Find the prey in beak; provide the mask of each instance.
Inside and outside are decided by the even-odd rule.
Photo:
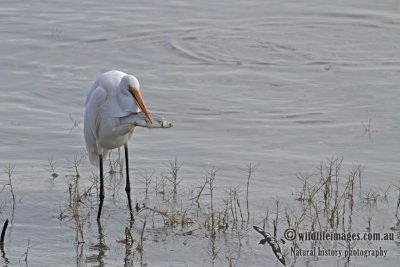
[[[129,86],[129,90],[132,94],[135,100],[136,104],[139,108],[145,114],[146,118],[147,127],[150,127],[152,123],[152,121],[150,117],[150,113],[148,112],[141,95],[141,92],[139,88],[136,88]]]

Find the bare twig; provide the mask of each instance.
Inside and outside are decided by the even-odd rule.
[[[213,168],[208,173],[206,177],[206,179],[208,182],[210,192],[210,196],[211,222],[211,237],[213,240],[216,236],[215,222],[215,218],[213,200],[214,181],[217,171],[217,170]]]
[[[56,163],[57,162],[53,161],[53,155],[52,153],[51,157],[48,158],[48,164],[46,166],[50,169],[47,169],[51,172],[51,176],[54,178],[58,177],[58,174],[56,172]]]
[[[197,202],[198,208],[200,208],[200,204],[199,200],[207,184],[207,178],[205,182],[205,183],[197,188],[199,189],[199,190],[196,196],[192,198],[191,199],[191,200],[195,200],[196,204]]]
[[[137,243],[136,250],[140,252],[141,253],[143,252],[144,248],[144,239],[145,241],[144,234],[145,228],[147,223],[147,219],[149,215],[149,211],[145,216],[143,224],[140,235],[140,238],[138,242]]]
[[[15,166],[16,165],[11,165],[11,163],[10,162],[6,168],[6,172],[8,176],[10,189],[12,197],[13,203],[13,210],[16,202],[16,200],[15,193],[13,189],[12,180],[12,176]]]
[[[143,182],[145,185],[145,200],[149,199],[148,198],[148,194],[150,185],[152,181],[152,178],[154,174],[154,172],[153,170],[150,174],[148,170],[144,170],[146,171],[143,173],[139,171],[138,171],[140,176],[143,178]]]
[[[398,196],[396,208],[395,216],[397,219],[399,223],[400,221],[399,211],[400,209],[400,186],[396,187],[398,188]]]
[[[12,213],[11,222],[13,222],[16,205],[16,195],[14,189],[13,190],[12,177],[15,166],[10,163],[9,163],[5,171],[8,177],[9,182],[8,185],[10,186],[10,190],[12,198]],[[3,186],[3,188],[2,191],[4,188]]]
[[[70,131],[75,128],[76,128],[80,129],[79,124],[80,122],[81,124],[81,120],[77,120],[73,118],[71,114],[69,114],[69,117],[73,124],[72,129],[71,127]]]
[[[21,258],[24,257],[24,260],[27,267],[28,265],[28,260],[29,250],[32,246],[30,244],[30,238],[28,238],[26,251],[22,254]]]
[[[182,167],[183,163],[179,164],[177,159],[176,157],[174,161],[172,161],[170,160],[169,162],[171,170],[170,169],[169,175],[165,175],[165,178],[171,183],[173,188],[172,191],[175,195],[177,192],[177,187],[181,181],[182,180],[178,180],[178,173],[180,168]]]
[[[258,164],[253,165],[251,162],[247,165],[247,170],[248,174],[247,177],[246,194],[246,200],[247,216],[247,220],[248,222],[250,218],[249,201],[248,197],[249,195],[249,189],[250,179],[252,175],[252,174],[256,169],[258,166]]]

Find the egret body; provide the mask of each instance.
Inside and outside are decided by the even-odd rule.
[[[144,126],[151,127],[152,120],[142,98],[141,94],[139,81],[133,76],[120,71],[113,70],[102,74],[94,83],[86,99],[84,119],[84,135],[87,151],[89,156],[90,162],[100,168],[100,191],[99,196],[100,202],[97,217],[99,222],[103,205],[104,195],[103,160],[110,150],[124,146],[126,167],[126,185],[125,190],[127,195],[131,221],[133,217],[130,193],[128,150],[128,141],[132,135],[135,126]],[[145,124],[143,121],[121,124],[120,118],[140,112],[145,115],[137,118],[145,120]]]

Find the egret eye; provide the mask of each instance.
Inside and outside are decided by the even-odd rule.
[[[128,91],[132,94],[130,95],[135,96],[135,91],[138,91],[138,89],[130,85],[128,85]]]

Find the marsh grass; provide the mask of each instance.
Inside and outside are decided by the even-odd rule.
[[[134,232],[135,238],[131,235],[131,226],[125,229],[125,239],[117,242],[124,245],[127,252],[132,253],[132,247],[134,243],[134,250],[138,252],[141,260],[145,249],[146,237],[146,232],[158,231],[168,232],[192,238],[200,238],[204,236],[210,239],[213,246],[212,253],[214,260],[221,251],[217,246],[217,240],[228,234],[230,238],[236,238],[238,246],[242,246],[242,238],[247,235],[247,223],[250,218],[249,195],[250,180],[255,170],[255,165],[250,164],[246,166],[243,177],[246,185],[246,191],[245,196],[239,186],[231,186],[227,189],[218,188],[219,190],[226,193],[221,196],[215,194],[215,182],[218,178],[218,171],[215,167],[205,171],[203,183],[188,189],[179,187],[182,180],[179,170],[184,166],[176,159],[168,163],[169,170],[162,172],[159,177],[147,170],[138,172],[140,176],[139,180],[144,184],[143,195],[143,199],[137,199],[141,204],[136,203],[136,215],[142,223],[138,230]],[[89,186],[81,183],[80,167],[83,157],[76,155],[72,163],[72,174],[67,176],[68,180],[69,204],[67,210],[60,210],[59,218],[72,221],[76,232],[75,243],[79,245],[85,243],[85,224],[89,223],[91,212],[97,208],[96,201],[98,187],[97,183],[98,177],[93,172],[89,177],[92,182]],[[121,185],[117,183],[110,188],[115,192]],[[152,218],[152,231],[148,231],[149,218]],[[227,259],[230,264],[234,264],[234,260],[231,255]],[[115,177],[116,172],[109,172],[112,181]],[[132,257],[126,257],[126,263],[132,262]],[[111,158],[109,166],[117,166]]]
[[[250,162],[246,167],[248,168],[243,169],[241,169],[247,173],[246,194],[246,200],[247,218],[247,222],[249,222],[250,218],[249,200],[249,193],[250,179],[252,175],[256,170],[258,166],[258,164],[255,164],[255,165]]]
[[[400,209],[400,186],[397,186],[397,192],[398,190],[397,195],[398,193],[396,208],[395,216],[397,220],[397,226],[399,226],[400,224],[400,211],[399,213]]]
[[[10,191],[12,199],[12,209],[14,215],[16,204],[16,194],[13,187],[13,174],[15,167],[15,165],[13,165],[10,163],[9,163],[5,170],[6,173],[8,177],[8,186],[10,187]]]
[[[235,267],[237,265],[237,261],[233,258],[231,256],[227,256],[226,258],[228,263],[228,266],[231,267]]]
[[[147,212],[144,217],[143,223],[142,226],[140,233],[140,235],[136,245],[136,250],[140,253],[142,253],[144,251],[145,239],[144,235],[147,222],[147,220],[150,214],[151,213]]]
[[[72,170],[72,174],[66,176],[68,179],[68,183],[69,203],[67,207],[67,211],[60,209],[60,213],[58,217],[61,220],[69,219],[74,223],[75,233],[75,241],[77,245],[85,243],[84,232],[84,227],[85,223],[89,220],[91,212],[94,208],[92,200],[93,194],[93,189],[97,188],[96,184],[96,179],[92,179],[93,183],[89,186],[85,187],[81,185],[81,176],[79,170],[80,166],[85,158],[85,156],[83,155],[76,154],[73,159],[71,168]]]
[[[202,196],[203,192],[206,187],[208,182],[206,178],[205,181],[201,186],[197,186],[197,191],[196,196],[192,197],[191,200],[196,202],[194,203],[196,203],[198,208],[200,208],[200,197]]]
[[[227,196],[224,202],[226,209],[225,207],[222,225],[226,224],[229,217],[228,216],[230,213],[230,218],[232,218],[231,222],[233,227],[237,229],[238,225],[239,222],[243,223],[245,222],[240,204],[239,195],[239,188],[237,187],[230,187],[226,192]]]
[[[213,193],[215,188],[214,186],[214,182],[217,171],[216,169],[210,169],[212,170],[208,171],[206,178],[206,182],[209,186],[210,204],[210,217],[211,223],[208,223],[208,229],[210,233],[210,236],[213,240],[216,236],[215,214],[213,198]]]
[[[182,167],[183,163],[178,163],[178,159],[176,157],[172,162],[170,159],[169,163],[170,169],[168,173],[166,175],[162,174],[161,176],[167,181],[171,184],[172,188],[172,192],[173,194],[177,194],[177,188],[179,184],[181,181],[182,180],[178,178],[178,173],[180,168]]]
[[[9,163],[5,168],[3,172],[4,173],[5,173],[7,177],[7,181],[6,182],[2,187],[0,191],[1,194],[8,186],[10,194],[8,196],[6,193],[6,198],[4,198],[4,202],[0,203],[0,214],[2,213],[5,208],[5,207],[10,200],[11,203],[11,219],[10,221],[11,225],[13,224],[17,201],[16,193],[14,189],[14,173],[15,165]],[[10,199],[11,200],[7,199],[9,197]]]
[[[371,139],[371,117],[368,122],[368,124],[366,124],[362,123],[362,125],[364,128],[364,134],[368,134],[369,139]]]
[[[115,159],[113,159],[112,152],[114,151],[110,151],[108,157],[109,169],[108,173],[112,176],[116,174],[121,174],[122,176],[123,170],[123,159],[121,159],[120,148],[119,149],[118,147],[117,152],[118,157]]]
[[[365,168],[361,165],[353,165],[344,170],[343,163],[343,158],[338,157],[334,157],[320,164],[317,172],[313,174],[302,174],[297,176],[301,185],[299,189],[295,194],[295,198],[299,204],[299,208],[288,204],[285,208],[284,222],[277,223],[279,217],[271,218],[266,218],[265,221],[272,221],[274,232],[277,225],[282,225],[286,228],[293,228],[297,232],[301,231],[322,232],[351,233],[349,232],[362,231],[371,232],[374,226],[374,212],[381,203],[387,204],[392,195],[392,186],[386,187],[385,189],[368,187],[368,191],[363,190],[362,183],[363,172]],[[347,250],[355,247],[357,241],[347,240],[342,243],[336,241],[308,240],[313,248],[318,245],[330,247],[333,246],[344,246]],[[356,218],[361,214],[367,213],[365,229],[361,227],[362,219]],[[291,240],[291,245],[298,248],[304,241],[297,239]],[[398,215],[400,203],[400,189],[397,188],[399,196],[395,216],[398,221]],[[349,257],[345,259],[347,265],[350,264],[351,258]],[[295,256],[291,261],[294,265],[297,260]],[[276,207],[276,215],[281,208]],[[356,220],[358,225],[353,225]]]
[[[80,128],[79,124],[83,121],[75,119],[74,119],[70,113],[69,116],[69,117],[73,125],[72,126],[70,129],[70,133],[73,129],[76,129],[74,128],[80,129]]]
[[[57,178],[59,176],[56,170],[57,164],[53,159],[53,154],[48,158],[48,162],[46,166],[48,171],[50,172],[53,179]]]
[[[349,172],[347,176],[341,174],[343,158],[333,158],[321,164],[317,174],[309,175],[303,175],[297,176],[302,184],[301,190],[297,192],[296,200],[300,202],[303,213],[299,217],[303,223],[306,218],[309,226],[309,230],[314,231],[336,230],[340,227],[344,230],[352,221],[352,217],[354,205],[354,199],[356,188],[356,180],[361,178],[361,173],[364,168],[360,165],[354,166]],[[293,223],[291,217],[287,211],[286,216],[288,223],[292,226],[298,227],[299,223]],[[371,199],[370,194],[367,199]]]
[[[146,202],[147,202],[150,188],[152,181],[152,179],[154,175],[154,171],[150,173],[148,170],[143,171],[145,172],[138,171],[141,178],[140,180],[145,186],[145,197],[144,197]],[[159,190],[155,189],[156,192],[159,192],[157,191]]]
[[[21,264],[21,260],[22,258],[25,263],[25,266],[28,266],[28,260],[30,249],[34,247],[36,245],[32,245],[31,242],[30,238],[28,238],[27,243],[26,251],[21,255],[20,260],[20,266]]]
[[[298,231],[320,231],[349,232],[353,231],[354,213],[356,209],[372,209],[381,202],[390,199],[391,189],[371,189],[365,192],[361,190],[363,165],[354,165],[344,171],[342,158],[336,157],[321,163],[313,174],[298,174],[300,186],[294,193],[294,203],[286,203],[278,197],[271,197],[271,202],[266,205],[264,214],[256,214],[252,212],[250,199],[251,185],[258,164],[248,164],[237,173],[242,177],[242,185],[231,185],[223,188],[217,187],[219,170],[215,168],[206,169],[200,182],[187,188],[180,185],[183,180],[180,171],[185,166],[176,159],[167,163],[168,169],[158,175],[149,170],[139,171],[137,179],[143,186],[134,191],[137,199],[135,213],[137,220],[133,225],[126,226],[121,234],[122,238],[116,243],[125,246],[125,266],[132,266],[136,253],[141,263],[149,242],[165,241],[169,235],[184,236],[186,244],[193,238],[201,239],[206,238],[210,243],[209,251],[211,260],[219,258],[226,259],[229,266],[235,266],[239,257],[244,238],[248,238],[250,231],[250,223],[259,224],[265,230],[270,232],[277,241],[281,244],[283,229],[292,228]],[[98,197],[98,176],[92,173],[84,184],[81,180],[80,165],[83,160],[82,156],[75,156],[71,168],[73,175],[67,175],[68,181],[69,202],[67,210],[60,210],[60,219],[73,222],[76,233],[76,244],[85,243],[85,227],[90,223],[93,212],[97,210]],[[110,185],[108,189],[114,191],[113,196],[118,195],[124,178],[115,171],[119,158],[108,162],[114,171],[109,173]],[[374,221],[372,212],[364,219],[366,231],[372,231]],[[396,187],[398,196],[394,217],[400,222],[400,187]],[[223,249],[225,239],[235,241],[234,253]],[[296,247],[302,246],[302,241],[295,238],[290,245]],[[345,247],[353,247],[355,242],[345,242]],[[319,244],[326,245],[317,240],[312,242],[312,247]],[[289,251],[284,247],[282,253],[287,256]],[[293,257],[291,264],[295,263],[297,259]]]

